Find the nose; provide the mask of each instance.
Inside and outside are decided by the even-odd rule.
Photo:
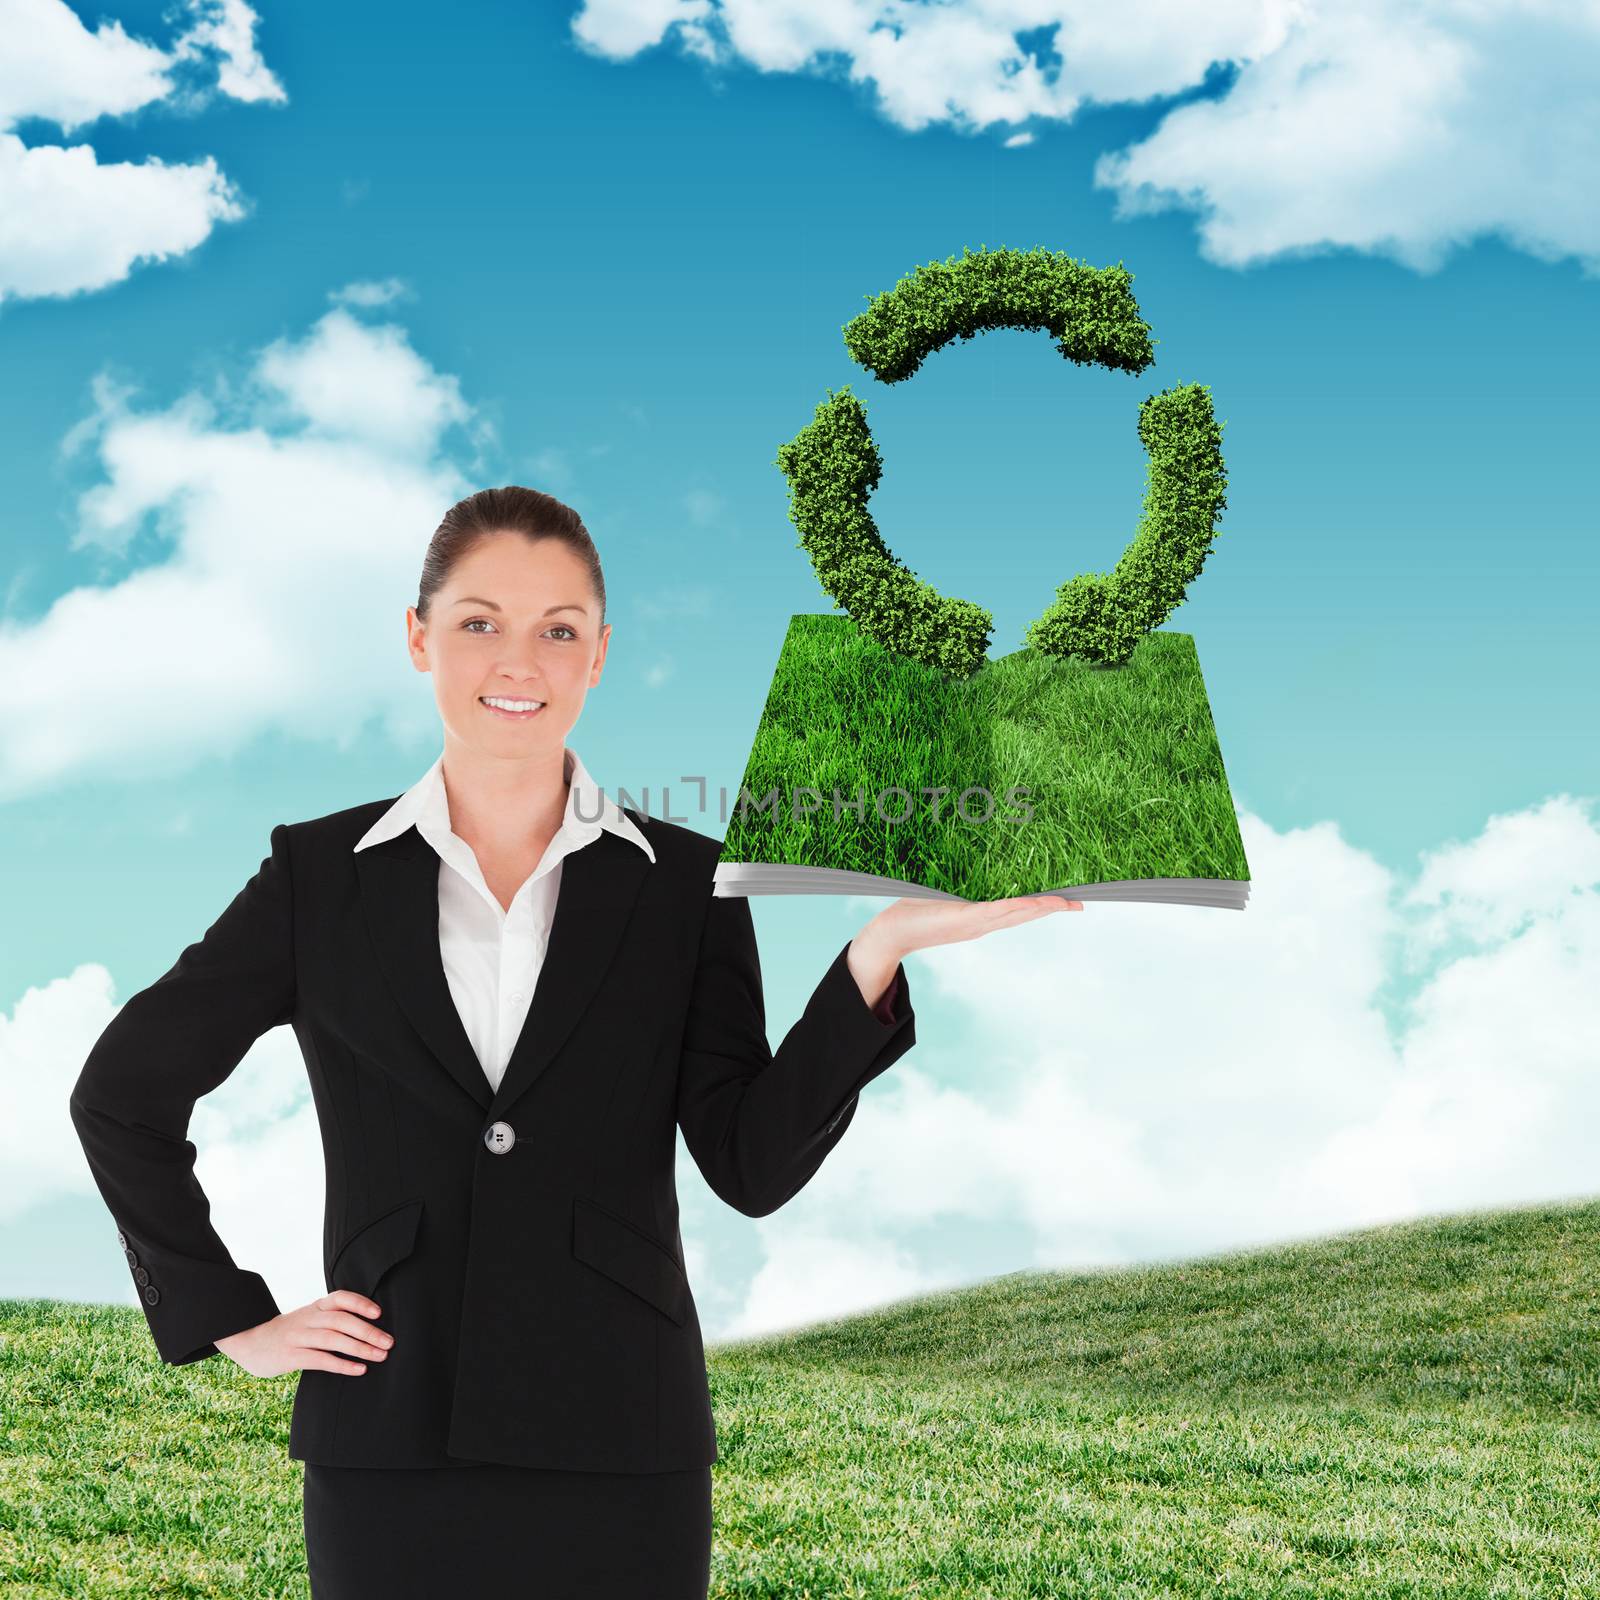
[[[508,688],[529,694],[535,698],[545,698],[539,691],[543,685],[542,672],[537,663],[525,662],[514,656],[508,656],[497,663],[496,680]]]

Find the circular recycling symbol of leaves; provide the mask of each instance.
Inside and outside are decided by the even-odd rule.
[[[1138,373],[1154,362],[1150,332],[1131,293],[1132,276],[1120,265],[1096,269],[1059,251],[973,250],[916,269],[844,327],[845,347],[856,362],[886,384],[904,380],[943,345],[995,328],[1047,329],[1066,360]],[[879,645],[954,677],[970,676],[985,662],[993,614],[972,602],[943,596],[903,565],[887,548],[867,507],[883,468],[862,405],[847,385],[817,406],[813,420],[776,455],[790,489],[790,514],[824,591]],[[1026,629],[1027,644],[1045,654],[1116,667],[1182,602],[1214,539],[1227,479],[1208,386],[1185,383],[1149,396],[1139,407],[1138,432],[1148,458],[1143,510],[1135,535],[1110,573],[1081,573],[1058,586],[1053,602]]]

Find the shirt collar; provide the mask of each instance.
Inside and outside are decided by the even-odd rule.
[[[640,847],[653,864],[656,858],[650,843],[630,817],[595,784],[575,751],[564,745],[564,778],[569,784],[567,803],[559,832],[569,835],[574,847],[590,842],[602,830],[610,831]],[[443,752],[425,774],[384,812],[353,847],[356,851],[398,836],[415,823],[426,838],[431,833],[442,839],[451,833],[447,794],[443,776]]]

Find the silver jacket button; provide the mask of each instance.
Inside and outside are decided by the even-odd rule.
[[[495,1154],[504,1154],[512,1148],[516,1136],[511,1125],[503,1121],[496,1121],[485,1131],[484,1142],[488,1149]]]

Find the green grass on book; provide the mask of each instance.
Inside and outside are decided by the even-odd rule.
[[[1016,1273],[783,1335],[707,1349],[722,1457],[714,1470],[713,1597],[771,1600],[1202,1596],[1275,1600],[1513,1600],[1600,1594],[1600,1201],[1438,1217],[1226,1255],[1114,1270]],[[255,1381],[222,1356],[176,1369],[159,1363],[139,1310],[33,1300],[0,1302],[0,1592],[9,1600],[64,1596],[306,1597],[297,1464],[285,1454],[295,1375]]]
[[[1072,888],[1080,899],[1146,901],[1244,907],[1249,871],[1194,642],[1188,633],[1149,633],[1123,667],[1107,668],[1024,649],[986,663],[971,678],[955,681],[870,641],[845,614],[792,616],[742,779],[739,804],[733,805],[716,874],[720,893],[932,893],[981,901]]]

